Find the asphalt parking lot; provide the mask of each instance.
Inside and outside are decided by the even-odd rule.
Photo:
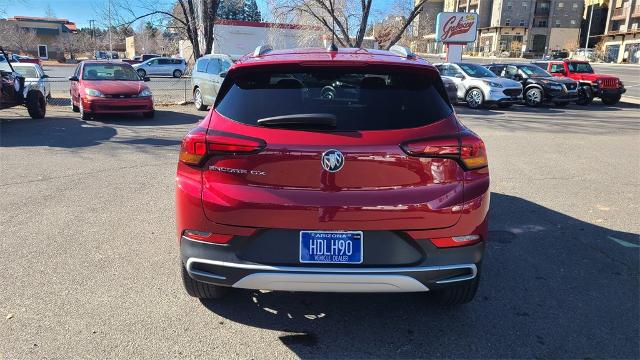
[[[181,136],[206,114],[189,107],[157,108],[156,118],[110,116],[84,122],[67,108],[50,106],[45,120],[30,120],[23,109],[14,108],[0,111],[0,285],[0,358],[257,358],[640,358],[638,339],[640,331],[640,184],[638,150],[640,142],[640,108],[628,104],[608,108],[598,102],[588,107],[544,108],[533,110],[519,105],[510,110],[470,110],[458,106],[459,117],[485,140],[489,152],[492,183],[490,236],[478,295],[473,303],[454,309],[435,306],[426,295],[353,295],[238,291],[225,300],[201,302],[186,295],[181,284],[174,226],[174,173]]]

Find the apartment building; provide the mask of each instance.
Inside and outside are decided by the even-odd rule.
[[[511,55],[518,55],[523,52],[526,56],[537,57],[552,50],[558,50],[578,47],[581,22],[584,10],[584,0],[445,0],[442,11],[476,12],[479,18],[477,39],[475,43],[468,46],[467,50],[489,54],[501,54],[508,51]],[[427,12],[425,17],[436,16],[431,12]],[[420,16],[426,13],[422,12]]]
[[[640,0],[611,0],[608,13],[604,36],[603,37],[604,43],[605,59],[611,62],[619,62],[640,63]]]

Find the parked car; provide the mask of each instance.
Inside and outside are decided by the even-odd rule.
[[[49,76],[45,74],[45,73],[41,66],[33,63],[21,63],[12,64],[15,71],[25,78],[25,88],[30,89],[37,89],[43,94],[46,99],[50,99],[51,95],[50,82],[47,80]]]
[[[444,63],[435,65],[443,77],[455,82],[457,87],[457,98],[466,102],[467,106],[476,109],[487,105],[496,104],[502,108],[506,108],[522,100],[522,86],[519,82],[498,77],[486,68],[480,65],[469,63],[459,62],[461,63]]]
[[[118,61],[83,61],[76,67],[74,75],[70,77],[70,92],[73,111],[80,113],[82,119],[86,120],[97,114],[114,113],[142,113],[145,118],[151,118],[155,115],[151,89],[143,82],[149,79],[139,77],[131,65]]]
[[[213,105],[220,88],[223,78],[230,67],[233,63],[232,59],[228,55],[218,54],[210,54],[197,59],[194,70],[192,74],[191,80],[194,103],[198,110],[206,110],[208,106]]]
[[[14,64],[9,62],[9,57],[0,46],[0,110],[18,106],[26,106],[28,113],[32,119],[41,119],[45,117],[46,113],[46,101],[45,96],[40,89],[32,87],[31,85],[25,83],[25,78],[14,68]]]
[[[461,123],[446,98],[441,78],[434,66],[408,51],[393,47],[387,52],[340,48],[328,56],[326,48],[271,51],[260,48],[233,65],[225,78],[213,108],[207,117],[183,138],[176,177],[177,232],[182,260],[181,270],[186,293],[199,298],[218,298],[231,288],[293,291],[340,292],[431,292],[445,304],[459,304],[472,300],[478,286],[487,231],[489,196],[489,175],[485,145],[479,137]]]
[[[13,54],[10,57],[11,61],[15,62],[26,63],[30,63],[37,64],[42,67],[42,63],[40,59],[33,58],[29,56]]]
[[[575,60],[564,60],[562,61],[538,61],[533,63],[557,77],[568,77],[579,82],[583,90],[585,95],[579,103],[586,105],[590,103],[594,97],[599,97],[605,105],[614,105],[619,102],[621,97],[626,91],[623,82],[618,78],[614,76],[596,73],[588,62]]]
[[[571,79],[563,77],[554,77],[536,65],[530,64],[515,63],[513,64],[496,64],[484,65],[490,70],[498,76],[521,82],[523,87],[525,104],[529,106],[536,107],[545,102],[550,102],[559,107],[566,106],[568,103],[578,101],[578,83]]]
[[[159,57],[162,55],[152,54],[142,54],[144,55],[136,56],[132,59],[122,59],[123,62],[126,62],[133,65],[133,64],[137,64],[153,58]]]
[[[96,60],[106,60],[119,59],[119,56],[117,52],[113,51],[96,51],[94,55]]]
[[[564,50],[553,50],[548,54],[544,56],[543,55],[543,60],[549,60],[564,59],[569,58],[569,52]]]
[[[443,84],[447,93],[450,102],[454,105],[458,103],[457,92],[457,87],[456,83],[452,80],[446,77],[442,77]]]
[[[570,58],[575,60],[590,61],[595,61],[597,58],[595,49],[589,48],[581,48],[577,49],[572,53]]]
[[[134,68],[138,73],[142,77],[153,75],[169,75],[179,79],[186,72],[187,66],[184,59],[163,57],[157,57],[145,61],[141,63],[133,65]]]

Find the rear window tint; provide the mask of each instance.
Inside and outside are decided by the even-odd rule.
[[[226,78],[217,101],[216,110],[221,114],[235,121],[250,125],[256,125],[259,119],[278,116],[317,113],[332,114],[337,118],[337,131],[399,129],[423,126],[449,116],[452,112],[440,79],[436,74],[409,72],[360,72],[347,69],[326,70],[288,73],[264,71],[240,74],[232,78]]]

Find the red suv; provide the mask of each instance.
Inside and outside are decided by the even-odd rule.
[[[184,285],[189,295],[201,298],[218,298],[231,288],[329,292],[434,292],[443,304],[458,304],[470,301],[476,293],[487,232],[487,214],[489,207],[489,173],[483,140],[457,120],[437,69],[404,48],[394,47],[391,52],[359,49],[314,49],[274,51],[262,47],[234,64],[226,75],[211,112],[183,138],[178,165],[176,195],[177,231],[180,247]]]

